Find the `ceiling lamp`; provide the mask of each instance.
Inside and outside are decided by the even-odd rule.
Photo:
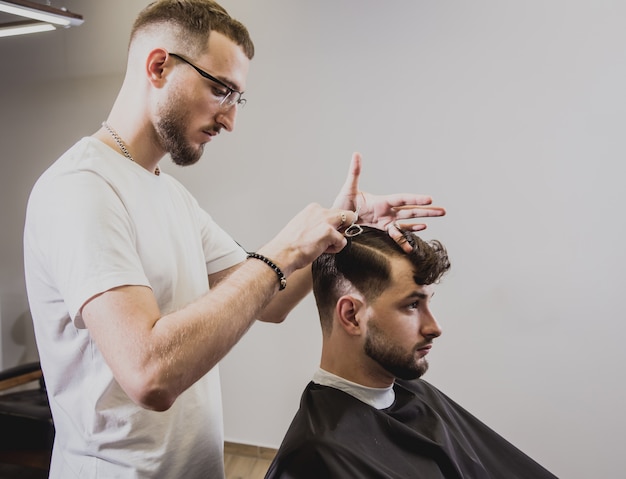
[[[16,0],[8,1],[0,0],[0,12],[4,12],[8,14],[26,18],[30,20],[7,23],[0,24],[0,37],[47,31],[62,27],[66,28],[72,26],[76,26],[81,25],[84,21],[82,16],[71,12],[66,9],[55,8],[48,5],[40,4],[25,0]]]

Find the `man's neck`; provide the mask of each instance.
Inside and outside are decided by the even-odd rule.
[[[145,138],[141,141],[133,139],[130,134],[127,134],[128,139],[123,137],[117,130],[113,130],[120,139],[127,150],[130,154],[133,161],[148,170],[153,172],[158,169],[158,162],[165,155],[159,150],[149,143],[145,144]],[[115,139],[110,131],[104,125],[91,136],[101,141],[114,150],[128,157]],[[106,122],[110,129],[115,128]]]
[[[387,388],[393,385],[395,381],[395,377],[370,358],[362,354],[355,353],[353,348],[335,344],[327,346],[325,342],[323,345],[320,364],[320,368],[335,375],[357,384],[371,388]]]

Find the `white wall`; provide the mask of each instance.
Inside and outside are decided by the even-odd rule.
[[[447,218],[431,220],[424,237],[443,240],[450,252],[454,268],[439,288],[433,306],[445,331],[431,354],[429,380],[560,477],[579,479],[623,476],[620,459],[626,390],[621,382],[626,355],[620,341],[626,332],[621,297],[626,256],[622,245],[626,224],[621,211],[626,203],[623,167],[626,109],[626,62],[625,3],[606,0],[566,0],[511,2],[480,0],[474,2],[326,0],[318,2],[223,0],[230,12],[249,26],[258,50],[248,80],[248,104],[239,117],[237,131],[209,145],[202,163],[183,171],[163,161],[163,169],[182,179],[204,205],[244,246],[253,250],[272,237],[290,217],[312,200],[329,205],[342,182],[352,150],[364,154],[363,189],[378,193],[405,191],[429,193],[449,211]],[[27,193],[39,173],[77,137],[94,131],[106,114],[121,80],[126,36],[132,16],[146,1],[87,2],[64,2],[71,10],[96,13],[80,28],[29,39],[0,41],[0,142],[1,148],[0,205],[2,209],[0,294],[23,296],[20,236]],[[222,363],[226,433],[229,440],[277,447],[298,404],[300,393],[319,362],[320,334],[313,302],[309,297],[281,326],[257,324]],[[3,347],[16,347],[4,333],[25,311],[13,306],[14,313],[1,315]],[[112,5],[121,5],[128,17],[116,15]],[[42,81],[25,82],[36,73]]]

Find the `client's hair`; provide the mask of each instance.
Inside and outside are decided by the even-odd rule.
[[[390,257],[405,257],[410,260],[414,267],[414,282],[419,285],[426,285],[436,283],[451,266],[445,247],[437,240],[426,242],[413,233],[404,231],[405,240],[412,246],[412,252],[406,253],[385,231],[375,228],[363,226],[363,232],[348,239],[346,247],[337,254],[323,254],[314,261],[312,266],[313,290],[319,313],[323,332],[328,333],[332,327],[333,312],[337,301],[341,296],[347,293],[351,285],[370,301],[376,299],[389,285],[391,274]]]

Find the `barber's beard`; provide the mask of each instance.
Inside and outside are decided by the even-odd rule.
[[[365,353],[371,358],[380,364],[384,369],[398,378],[407,380],[420,378],[428,369],[428,361],[423,357],[417,357],[417,349],[423,347],[423,344],[416,344],[415,347],[407,351],[394,344],[381,328],[377,327],[375,323],[370,321],[364,347]]]
[[[177,106],[178,101],[174,98],[164,107],[159,120],[156,125],[157,133],[165,150],[169,153],[173,162],[180,166],[185,166],[192,165],[199,161],[203,153],[204,146],[194,147],[185,139],[185,130],[189,122],[187,112],[183,109]]]

